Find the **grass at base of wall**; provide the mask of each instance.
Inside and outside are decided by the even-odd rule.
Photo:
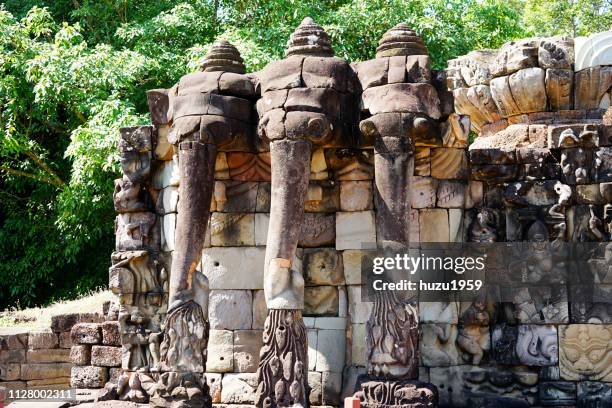
[[[102,313],[103,304],[108,301],[113,301],[114,295],[108,290],[101,290],[89,293],[74,300],[57,302],[43,308],[29,308],[21,310],[7,310],[0,312],[0,328],[16,327],[38,329],[36,328],[44,329],[50,327],[52,317],[57,315],[73,313]]]

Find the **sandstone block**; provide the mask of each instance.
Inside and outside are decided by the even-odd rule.
[[[566,380],[575,381],[581,381],[585,380],[594,381],[610,381],[612,374],[610,367],[607,362],[612,356],[609,348],[600,346],[602,344],[608,344],[611,330],[609,325],[582,324],[559,326],[559,361],[561,377]],[[592,353],[594,349],[598,359],[591,359],[589,365],[582,365],[589,352]]]
[[[344,283],[342,259],[341,253],[333,249],[325,248],[321,249],[305,249],[303,257],[303,265],[306,285],[314,286],[323,285],[340,285]]]
[[[173,213],[177,212],[177,208],[179,197],[178,191],[178,187],[174,186],[170,186],[160,191],[160,195],[162,203],[163,214]]]
[[[23,349],[27,348],[28,342],[29,330],[27,329],[10,328],[12,329],[2,329],[0,332],[0,350],[8,350]]]
[[[0,381],[13,381],[21,379],[21,363],[4,363],[0,365]]]
[[[171,161],[174,153],[173,145],[169,142],[168,138],[170,129],[168,125],[160,125],[156,127],[157,141],[154,152],[154,156],[157,160],[166,161]]]
[[[257,290],[253,292],[253,318],[252,329],[263,329],[264,327],[265,320],[267,316],[267,307],[263,290]]]
[[[465,212],[463,209],[457,208],[452,208],[448,210],[449,214],[449,236],[450,242],[468,242],[468,236],[469,226],[471,222],[469,216],[464,216]]]
[[[91,353],[91,364],[96,366],[109,367],[120,367],[122,360],[122,352],[121,347],[103,346],[93,346]]]
[[[345,181],[340,183],[340,207],[341,211],[363,211],[372,209],[373,204],[372,201],[372,183],[369,181]]]
[[[336,214],[336,249],[340,250],[349,249],[361,249],[363,244],[372,243],[376,241],[376,234],[374,214],[372,211],[362,211],[360,212],[340,212]]]
[[[226,213],[214,212],[211,217],[211,245],[221,247],[251,246],[255,245],[255,218],[254,214],[238,213]]]
[[[22,363],[26,362],[26,349],[16,349],[14,350],[0,350],[0,364],[15,363]]]
[[[324,150],[320,148],[313,151],[311,159],[311,165],[310,169],[311,173],[310,176],[310,180],[326,180],[328,177],[327,164],[325,159]]]
[[[86,365],[90,365],[91,359],[91,345],[73,345],[70,351],[70,358],[73,364],[82,366]]]
[[[308,384],[310,388],[309,400],[311,405],[320,405],[322,396],[322,386],[321,382],[322,378],[322,373],[314,371],[310,371],[308,374]]]
[[[468,167],[468,163],[466,153],[464,149],[448,148],[435,148],[431,150],[431,176],[437,179],[464,179],[467,177]]]
[[[216,211],[231,213],[251,213],[256,211],[258,194],[261,185],[268,183],[263,183],[251,181],[216,181],[215,184],[214,200],[216,204]]]
[[[345,330],[347,327],[347,317],[317,317],[309,319],[314,319],[314,323],[310,326],[306,326],[318,329],[339,330]]]
[[[357,285],[361,284],[361,274],[364,252],[360,250],[346,250],[342,252],[343,261],[343,265],[345,280],[347,285]]]
[[[415,149],[414,162],[414,176],[429,176],[431,173],[431,149],[428,147],[418,147]]]
[[[420,82],[424,83],[432,81],[431,80],[430,58],[426,55],[410,55],[406,57],[406,82],[418,83]]]
[[[470,112],[470,120],[472,120],[483,124],[495,122],[501,119],[500,115],[491,93],[490,87],[486,85],[477,85],[467,89],[466,96],[471,103],[476,108]]]
[[[366,324],[351,324],[351,365],[358,366],[366,366],[367,362],[366,355]]]
[[[156,170],[153,174],[152,181],[152,186],[156,189],[160,190],[172,185],[174,186],[178,185],[178,179],[179,181],[178,172],[179,174],[178,165],[178,160],[177,156],[173,156],[172,160],[162,162],[162,163]]]
[[[397,84],[392,84],[366,89],[362,95],[362,99],[364,108],[369,110],[372,115],[384,112],[417,112],[425,114],[434,119],[440,119],[440,113],[439,100],[435,88],[429,84],[420,83],[416,84],[399,83]]]
[[[48,363],[67,362],[71,362],[70,355],[70,350],[66,349],[37,349],[35,350],[28,350],[27,355],[27,359],[28,363]]]
[[[209,302],[209,320],[211,329],[225,330],[247,329],[251,329],[252,323],[252,296],[250,291],[246,290],[211,290]]]
[[[51,321],[51,330],[56,333],[61,332],[69,332],[75,324],[80,323],[98,323],[104,321],[104,317],[97,313],[72,313],[68,314],[64,314],[52,316]]]
[[[263,273],[265,252],[265,248],[261,247],[216,247],[203,250],[202,265],[203,272],[209,280],[209,285],[211,290],[224,289],[263,289]]]
[[[490,85],[491,94],[501,116],[505,118],[511,116],[516,115],[521,113],[520,109],[512,95],[508,76],[502,76],[491,80]]]
[[[322,395],[322,401],[324,405],[331,406],[340,405],[340,396],[342,389],[342,373],[338,372],[322,372],[322,386],[323,390]]]
[[[366,89],[387,84],[388,80],[389,60],[388,58],[378,58],[376,59],[357,62],[353,64],[354,68],[358,75],[359,80],[363,89]]]
[[[344,367],[345,355],[346,335],[344,330],[318,330],[317,343],[317,357],[315,371],[341,373]]]
[[[263,330],[238,330],[234,332],[234,372],[247,373],[256,373],[259,362],[259,355],[261,348],[263,345]]]
[[[423,210],[419,210],[420,242],[449,242],[450,237],[449,226],[449,222],[447,210],[441,209],[425,209]]]
[[[70,349],[72,346],[71,334],[70,330],[65,332],[61,332],[58,337],[59,337],[59,347],[61,348]]]
[[[428,177],[413,176],[410,181],[411,195],[411,208],[430,208],[435,206],[436,200],[436,191],[438,183],[438,180]]]
[[[111,321],[100,323],[100,327],[102,335],[102,344],[110,346],[121,346],[121,340],[119,322]]]
[[[228,374],[224,375],[222,381],[221,402],[225,404],[255,404],[255,393],[257,386],[257,375],[254,373],[241,373],[239,374]]]
[[[77,388],[102,388],[108,379],[108,368],[104,367],[86,366],[77,366],[72,368],[70,378],[71,376],[71,386]]]
[[[445,180],[441,180],[438,187],[437,194],[437,206],[443,208],[463,208],[465,205],[467,184],[460,182]]]
[[[168,89],[152,89],[147,92],[147,100],[149,107],[149,111],[151,114],[151,122],[157,125],[162,124],[168,123],[168,111],[170,103],[168,97]]]
[[[266,213],[255,213],[255,246],[265,246],[267,243],[268,228],[270,219],[270,215]]]
[[[555,366],[558,362],[558,347],[557,330],[555,326],[551,325],[518,325],[517,350],[517,354],[520,364],[531,366]]]
[[[370,317],[373,306],[373,302],[363,302],[361,298],[361,286],[348,286],[348,292],[349,312],[351,323],[366,323]]]
[[[100,328],[99,324],[95,323],[79,323],[72,327],[71,336],[73,344],[100,344],[102,341],[102,337]]]
[[[27,381],[27,389],[66,389],[70,388],[70,377],[61,377],[59,378]],[[57,404],[61,404],[64,402],[57,402]]]
[[[571,69],[574,61],[574,41],[572,38],[560,37],[553,37],[542,40],[539,45],[538,52],[538,65],[543,68]]]
[[[340,207],[340,189],[339,184],[333,181],[323,180],[321,181],[312,181],[309,185],[305,205],[305,211],[310,212],[318,212],[329,213],[338,211]]]
[[[509,83],[512,96],[518,107],[521,113],[525,113],[545,111],[547,106],[547,100],[545,84],[545,71],[540,68],[534,67],[520,70],[509,76]]]
[[[206,380],[209,387],[209,390],[213,404],[217,404],[221,403],[221,398],[222,374],[216,373],[206,373]]]
[[[22,364],[21,369],[21,380],[28,380],[49,379],[61,377],[69,377],[72,364],[68,363],[57,363],[43,364],[33,363],[31,364]]]
[[[336,222],[334,214],[314,213],[304,213],[304,220],[301,229],[298,245],[302,247],[311,247],[332,246],[336,235]]]
[[[162,232],[161,239],[162,250],[167,252],[175,250],[175,240],[176,220],[177,218],[175,213],[171,213],[161,217]]]
[[[304,291],[304,314],[311,316],[337,316],[339,311],[339,305],[338,288],[334,286],[315,286],[311,287],[306,287]]]
[[[456,344],[457,336],[457,326],[449,324],[424,324],[420,326],[419,354],[421,358],[421,362],[424,366],[431,367],[447,367],[459,364],[459,355]]]
[[[234,364],[234,359],[233,355],[234,351],[233,336],[232,331],[226,330],[211,330],[208,345],[208,357],[206,367],[207,371],[218,373],[232,372]]]
[[[304,322],[307,328],[308,352],[308,369],[311,371],[315,370],[316,365],[317,353],[317,348],[318,330],[311,328],[313,327],[315,318],[305,317]]]
[[[57,334],[49,330],[44,331],[36,331],[30,332],[28,340],[28,348],[33,350],[36,349],[50,349],[57,348],[59,344],[59,340]]]
[[[546,90],[551,110],[567,110],[572,108],[572,99],[573,71],[566,69],[548,69],[546,71],[545,82]]]

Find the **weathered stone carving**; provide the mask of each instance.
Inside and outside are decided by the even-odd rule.
[[[310,18],[305,18],[289,39],[285,59],[271,63],[262,70],[259,75],[262,97],[257,107],[260,118],[258,131],[261,139],[270,143],[271,173],[271,203],[264,271],[264,289],[268,312],[258,373],[259,386],[256,397],[258,406],[273,407],[297,404],[308,407],[307,362],[307,344],[301,311],[304,307],[304,279],[293,263],[304,218],[304,207],[307,196],[312,146],[337,146],[342,144],[342,139],[350,136],[350,131],[355,125],[356,101],[353,95],[356,81],[347,62],[334,56],[328,36],[323,29]]]
[[[129,179],[117,179],[115,182],[115,190],[113,196],[113,198],[115,209],[118,213],[137,212],[146,211],[150,208],[150,199],[147,191],[143,184],[130,181]]]
[[[469,230],[469,238],[471,242],[491,243],[498,241],[497,225],[498,227],[497,215],[492,209],[482,208],[477,214],[472,223]]]
[[[518,407],[527,407],[533,405],[537,401],[539,376],[537,372],[524,367],[519,367],[504,369],[497,367],[477,367],[463,365],[450,367],[430,368],[430,375],[431,381],[439,391],[440,407],[493,407],[497,406]]]
[[[130,251],[146,249],[155,251],[159,248],[160,242],[159,234],[157,229],[159,224],[156,215],[150,212],[136,212],[132,213],[122,213],[117,216],[115,225],[116,237],[116,251]]]
[[[215,187],[214,176],[217,150],[221,148],[228,150],[237,145],[249,145],[248,139],[251,103],[247,98],[254,96],[254,88],[249,77],[244,75],[245,69],[238,52],[229,42],[219,42],[214,45],[203,61],[201,71],[184,76],[169,93],[170,105],[169,119],[173,120],[169,140],[178,145],[178,159],[180,171],[179,196],[175,248],[173,255],[169,289],[169,310],[162,328],[163,336],[152,348],[158,352],[159,378],[151,399],[152,406],[211,406],[211,401],[204,376],[208,335],[208,280],[202,273],[195,270],[200,261],[210,213],[210,205]]]
[[[259,379],[256,405],[260,407],[285,406],[307,403],[307,384],[305,380],[307,376],[307,344],[306,329],[303,323],[300,310],[292,310],[274,309],[269,312],[264,328],[263,340],[264,344],[261,353],[258,375]]]
[[[608,325],[576,324],[560,327],[559,354],[559,360],[562,378],[571,381],[587,380],[596,381],[612,381],[612,334]]]
[[[361,401],[360,406],[366,408],[376,408],[388,406],[399,407],[413,407],[432,408],[437,406],[438,400],[437,390],[431,384],[410,380],[368,381],[367,380],[358,385],[361,390],[354,395]]]
[[[119,143],[120,159],[121,166],[124,177],[135,183],[144,182],[149,180],[151,168],[152,149],[151,130],[151,126],[137,126],[133,127],[121,128],[121,138]]]
[[[435,88],[430,84],[429,61],[426,48],[421,38],[405,24],[399,24],[385,33],[377,50],[376,59],[356,67],[363,85],[362,105],[372,116],[360,122],[360,129],[365,140],[372,140],[374,145],[375,187],[375,203],[378,234],[377,239],[382,250],[399,250],[408,248],[409,238],[409,218],[405,215],[410,212],[410,181],[414,171],[414,142],[431,143],[435,146],[441,144],[440,126],[434,119],[440,119],[440,102]],[[407,300],[400,299],[393,291],[383,291],[375,295],[372,313],[366,325],[366,344],[368,380],[356,395],[362,400],[362,406],[398,405],[405,406],[436,406],[437,394],[434,387],[410,382],[418,377],[418,310]],[[386,74],[381,76],[387,79],[375,84],[367,79],[375,68]],[[396,396],[383,397],[376,394],[384,391],[393,392]],[[384,380],[387,378],[401,379],[400,384]],[[402,395],[398,402],[397,395]]]
[[[558,360],[557,332],[555,326],[539,325],[518,325],[517,353],[520,363],[530,366],[538,366],[555,365]]]
[[[457,345],[462,354],[462,360],[467,363],[475,365],[479,365],[485,356],[485,354],[489,352],[491,345],[489,329],[487,326],[477,325],[461,325],[459,328],[459,332],[457,338]],[[488,315],[487,317],[487,324],[488,322]]]

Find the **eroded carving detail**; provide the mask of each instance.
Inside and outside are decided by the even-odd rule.
[[[266,408],[276,406],[283,407],[292,406],[298,404],[304,407],[308,407],[306,384],[307,372],[307,342],[306,329],[302,319],[301,310],[282,310],[276,309],[269,311],[265,324],[263,338],[264,345],[260,353],[261,357],[258,372],[258,384],[256,406]]]

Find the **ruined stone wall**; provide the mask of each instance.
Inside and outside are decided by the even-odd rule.
[[[603,227],[609,196],[611,140],[601,117],[609,102],[611,72],[604,57],[582,56],[588,52],[574,49],[573,40],[532,40],[504,46],[500,51],[477,52],[450,62],[448,73],[432,73],[440,103],[440,135],[433,139],[415,139],[415,171],[411,181],[410,242],[526,241],[543,225],[551,240],[560,237],[560,224],[565,221],[567,239],[597,238],[590,225],[591,209],[602,223],[599,230],[608,241],[610,231]],[[551,314],[539,320],[493,304],[482,305],[462,302],[420,303],[419,379],[437,385],[442,406],[465,406],[491,398],[501,404],[505,397],[528,401],[530,405],[570,405],[610,391],[607,359],[612,357],[609,317],[592,326],[593,316],[574,315],[567,301],[552,307]],[[313,151],[305,218],[298,247],[298,267],[305,279],[305,323],[308,328],[310,401],[314,405],[341,405],[341,397],[353,393],[357,375],[366,371],[366,325],[372,305],[361,301],[361,244],[377,242],[372,143],[356,140],[351,148],[318,148]],[[247,147],[217,154],[211,218],[199,270],[208,277],[210,286],[207,378],[214,404],[251,404],[255,401],[256,375],[266,310],[263,289],[264,260],[270,204],[270,154]],[[117,248],[110,274],[111,287],[118,296],[123,351],[124,387],[119,386],[119,397],[137,400],[131,392],[136,388],[146,392],[155,376],[156,351],[150,336],[159,333],[168,305],[168,275],[174,245],[179,181],[177,156],[168,140],[168,98],[163,91],[148,93],[153,125],[122,130],[123,179],[116,182]],[[402,57],[389,57],[384,69],[361,62],[353,65],[364,91],[401,82],[419,82],[419,64]],[[605,343],[589,374],[579,373],[565,353],[589,353],[591,344]],[[572,200],[561,199],[567,189],[555,189],[558,181],[570,187]],[[569,344],[586,335],[586,344],[571,352]],[[469,126],[478,136],[468,151]],[[124,384],[137,376],[140,382],[131,389]],[[452,97],[443,85],[445,78],[454,97],[454,111]],[[578,140],[571,144],[559,144],[561,139]],[[363,107],[362,119],[372,113]],[[151,374],[133,374],[137,369]]]
[[[523,40],[506,44],[499,50],[476,51],[448,63],[448,86],[453,92],[456,112],[469,115],[476,138],[469,148],[470,178],[484,183],[483,203],[469,232],[469,240],[513,242],[520,241],[566,243],[611,241],[612,157],[611,121],[603,116],[610,103],[612,71],[609,49],[610,32],[583,39],[556,38]],[[482,343],[485,354],[479,366],[456,364],[452,357],[444,365],[451,368],[430,368],[431,381],[438,386],[442,403],[465,407],[465,401],[482,401],[478,394],[497,394],[501,397],[526,399],[531,405],[552,406],[604,406],[609,403],[611,390],[611,324],[609,307],[579,293],[575,287],[587,274],[583,271],[571,271],[566,291],[558,293],[549,304],[538,305],[532,287],[514,295],[512,307],[497,303],[489,310],[489,325],[481,329],[491,338]],[[563,265],[548,262],[556,255],[552,252],[540,257],[526,257],[515,261],[526,273],[559,278]],[[612,260],[606,250],[593,255],[588,263],[611,266]],[[610,299],[609,278],[595,276],[600,296]],[[451,357],[454,350],[453,341],[439,340],[441,350]]]
[[[9,389],[68,389],[71,385],[71,376],[74,365],[95,365],[96,361],[92,362],[89,356],[87,361],[76,362],[72,352],[73,344],[72,327],[79,324],[101,325],[113,323],[99,323],[104,321],[102,314],[90,313],[76,313],[65,315],[57,315],[52,318],[51,326],[47,329],[9,328],[0,330],[0,386]],[[93,388],[90,384],[75,385],[79,388]],[[108,370],[109,364],[103,364],[105,368],[99,367],[102,371]],[[121,364],[114,361],[110,366]],[[102,344],[101,337],[98,342]],[[105,374],[104,381],[108,378]]]

